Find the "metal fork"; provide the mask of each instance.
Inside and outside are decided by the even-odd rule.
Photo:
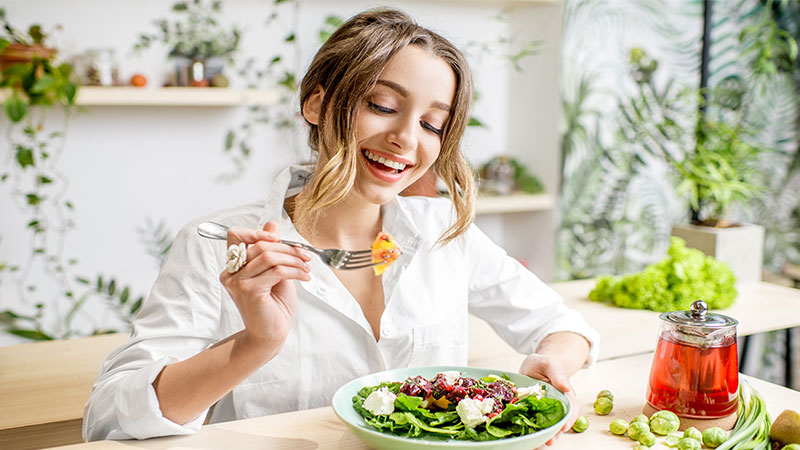
[[[337,270],[347,270],[371,267],[382,263],[384,261],[372,262],[372,254],[371,250],[351,251],[340,249],[320,249],[303,243],[292,241],[280,240],[280,242],[290,246],[302,248],[318,255],[322,261]],[[218,223],[207,221],[199,224],[197,228],[198,234],[206,238],[222,240],[227,240],[227,235],[228,227]]]

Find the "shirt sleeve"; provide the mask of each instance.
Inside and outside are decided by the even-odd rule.
[[[561,296],[515,259],[509,256],[506,251],[494,243],[473,224],[464,236],[464,254],[470,278],[469,311],[489,324],[498,335],[519,352],[526,355],[534,352],[544,338],[553,333],[565,331],[574,332],[586,338],[590,345],[590,352],[584,366],[589,366],[596,361],[598,355],[599,334],[587,324],[578,312],[565,306]]]
[[[219,327],[221,285],[218,280],[221,267],[214,243],[197,237],[194,225],[190,225],[179,231],[150,294],[133,322],[131,339],[106,359],[84,410],[83,437],[86,441],[105,439],[142,439],[160,436],[194,433],[201,427],[207,410],[185,425],[174,423],[163,416],[152,383],[165,366],[191,357],[218,340],[215,334]]]

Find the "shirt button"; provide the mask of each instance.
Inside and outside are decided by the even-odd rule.
[[[389,338],[393,337],[394,333],[393,329],[390,327],[384,327],[382,331],[382,335],[385,337]]]

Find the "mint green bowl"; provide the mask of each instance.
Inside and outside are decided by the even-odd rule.
[[[454,366],[435,366],[418,368],[405,368],[384,371],[364,376],[349,382],[337,390],[332,399],[332,405],[336,414],[351,432],[368,445],[378,450],[404,450],[422,448],[472,449],[525,450],[534,449],[544,444],[562,428],[570,415],[573,407],[568,397],[549,384],[520,374],[489,369]],[[545,386],[546,396],[560,400],[565,404],[566,416],[556,424],[548,428],[528,435],[484,442],[442,439],[430,437],[416,438],[408,438],[380,432],[366,423],[358,412],[353,408],[352,399],[360,389],[366,386],[373,386],[385,381],[403,381],[409,377],[420,376],[431,378],[441,371],[460,371],[463,376],[478,378],[492,374],[501,375],[506,372],[516,385],[521,387],[539,383]]]

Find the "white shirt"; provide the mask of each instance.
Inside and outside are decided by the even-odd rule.
[[[383,207],[383,228],[393,236],[403,255],[382,275],[385,307],[380,323],[381,337],[377,340],[358,303],[329,268],[317,258],[311,259],[311,281],[297,283],[297,305],[291,330],[281,352],[218,402],[209,418],[212,423],[330,405],[332,394],[346,382],[366,374],[391,368],[436,365],[467,365],[468,311],[488,322],[503,339],[523,355],[533,353],[542,339],[553,332],[570,331],[583,335],[592,345],[587,365],[596,360],[598,336],[575,311],[566,308],[558,294],[493,243],[474,225],[460,238],[434,249],[434,243],[451,222],[452,210],[449,200],[418,197],[399,197]],[[164,366],[190,357],[244,328],[239,312],[218,278],[225,265],[226,242],[201,238],[196,231],[197,224],[208,219],[230,226],[261,228],[269,220],[277,222],[282,238],[304,242],[283,208],[284,198],[296,194],[306,182],[308,170],[294,166],[280,173],[264,205],[253,204],[231,209],[191,222],[178,233],[149,296],[133,323],[131,340],[108,356],[84,411],[83,434],[85,440],[144,438],[197,432],[208,412],[181,426],[162,416],[152,383]]]

